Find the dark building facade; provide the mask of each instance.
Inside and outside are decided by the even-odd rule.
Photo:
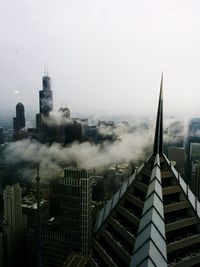
[[[54,222],[54,218],[51,218],[46,225],[42,227],[41,235],[42,261],[42,266],[45,267],[61,267],[64,262],[66,258],[67,253],[65,249],[65,238],[64,234],[60,230],[59,224],[58,227]]]
[[[40,114],[43,114],[45,116],[49,115],[49,114],[53,109],[53,93],[51,89],[51,81],[49,76],[44,76],[42,81],[43,83],[43,90],[40,90],[39,93],[39,98]]]
[[[36,114],[36,138],[39,142],[43,143],[46,142],[47,136],[46,138],[48,131],[48,127],[45,123],[45,118],[49,116],[49,114],[53,109],[53,93],[51,89],[51,80],[49,76],[45,75],[42,80],[43,88],[43,90],[40,90],[39,93],[39,114]]]
[[[13,131],[14,131],[13,135],[13,139],[15,140],[19,140],[25,137],[25,129],[24,131],[25,125],[25,112],[24,105],[22,103],[18,103],[16,106],[16,117],[13,118]]]
[[[0,128],[0,144],[3,144],[4,143],[3,132],[3,128]]]
[[[88,170],[73,168],[75,167],[71,167],[66,169],[60,177],[60,209],[61,223],[65,238],[67,252],[75,251],[84,254],[89,254],[91,244],[92,224],[92,172]]]
[[[71,120],[71,122],[65,126],[65,138],[64,142],[65,144],[69,144],[73,142],[73,141],[77,141],[81,142],[82,140],[82,127],[81,123],[80,123],[75,120]]]

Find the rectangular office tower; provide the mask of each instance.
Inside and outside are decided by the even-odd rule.
[[[66,240],[67,252],[75,251],[83,254],[87,254],[89,252],[91,244],[92,220],[92,171],[71,167],[65,169],[59,180],[60,186],[60,206],[61,220],[63,231],[65,234]]]
[[[5,252],[5,256],[6,264],[7,267],[12,267],[19,266],[20,259],[20,255],[22,244],[21,238],[22,234],[23,226],[23,220],[22,215],[21,200],[22,196],[21,195],[21,189],[19,185],[20,184],[16,184],[12,186],[7,185],[5,189],[3,194],[4,204],[4,218],[6,227],[4,227]]]
[[[51,112],[53,108],[53,94],[51,88],[51,81],[50,77],[46,75],[47,76],[44,76],[42,81],[43,85],[43,90],[40,90],[39,93],[39,98],[40,110],[40,114],[43,114],[45,116],[49,115],[49,112]]]

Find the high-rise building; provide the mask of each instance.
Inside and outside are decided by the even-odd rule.
[[[39,93],[39,100],[40,110],[40,114],[43,114],[45,116],[49,115],[49,114],[53,109],[53,94],[51,88],[51,80],[49,76],[45,75],[43,78],[42,83],[43,81],[43,90],[40,90]]]
[[[71,120],[71,122],[66,125],[65,128],[65,144],[69,144],[75,141],[77,141],[81,142],[82,140],[82,127],[81,123],[80,123],[76,120]]]
[[[3,231],[1,225],[0,227],[0,266],[3,267],[4,267],[4,251],[3,236]]]
[[[55,267],[61,267],[65,260],[67,256],[65,245],[65,236],[61,230],[59,221],[58,219],[58,223],[54,217],[53,217],[44,225],[43,225],[41,233],[41,242],[42,252],[41,250],[42,258],[42,266],[45,267],[50,267],[48,266]]]
[[[198,198],[200,201],[200,161],[196,160],[198,161],[193,161],[191,164],[191,171],[190,184],[189,182],[190,186],[190,187],[193,192]]]
[[[46,142],[45,141],[45,128],[44,119],[44,115],[39,113],[40,114],[36,114],[36,137],[37,141],[38,141],[42,143]]]
[[[184,172],[185,156],[185,149],[184,147],[180,147],[172,146],[168,148],[168,157],[170,161],[175,161],[176,163],[175,167],[179,173],[181,173],[183,176]]]
[[[59,177],[60,185],[60,211],[62,228],[65,235],[66,241],[65,239],[67,252],[73,251],[85,254],[89,253],[91,244],[92,222],[92,171],[88,170],[80,169],[72,167],[65,169],[63,174]]]
[[[190,160],[192,161],[196,160],[200,160],[200,143],[191,143],[190,146]]]
[[[7,185],[5,189],[3,194],[4,204],[4,218],[6,227],[4,227],[5,245],[6,267],[10,267],[19,266],[19,258],[21,251],[20,251],[22,246],[21,241],[21,237],[23,229],[22,207],[21,206],[22,199],[21,198],[21,189],[19,185],[20,184],[16,184],[12,186]]]
[[[14,131],[13,135],[13,139],[15,140],[19,140],[25,137],[25,133],[24,129],[25,125],[25,112],[24,105],[22,103],[18,103],[16,106],[16,117],[13,118],[13,131]]]
[[[0,128],[0,144],[3,144],[4,143],[3,132],[3,128]]]
[[[45,118],[49,116],[49,114],[53,109],[53,93],[51,89],[51,80],[49,76],[48,75],[44,75],[42,80],[43,88],[43,89],[39,91],[39,114],[36,114],[36,138],[39,142],[44,143],[49,141],[48,135],[50,130],[49,129],[48,125],[45,122]]]

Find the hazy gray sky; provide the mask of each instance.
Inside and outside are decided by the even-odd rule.
[[[72,111],[123,113],[148,114],[154,115],[157,107],[161,71],[164,70],[164,102],[165,114],[179,115],[183,113],[188,116],[192,114],[200,115],[200,0],[194,0],[78,0],[0,0],[0,71],[1,75],[0,84],[0,108],[14,109],[17,102],[22,101],[27,109],[38,109],[38,92],[42,85],[41,81],[44,69],[44,64],[48,63],[54,95],[54,108],[67,104]],[[15,94],[16,89],[20,94]]]

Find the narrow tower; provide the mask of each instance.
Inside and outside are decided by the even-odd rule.
[[[18,183],[12,186],[7,185],[5,189],[3,194],[4,204],[4,217],[6,225],[4,229],[5,250],[6,266],[9,267],[19,266],[21,249],[22,249],[21,237],[23,228],[22,215],[22,209],[21,205],[22,199],[22,192],[21,188]]]
[[[42,79],[43,86],[43,90],[40,90],[39,93],[39,100],[40,110],[40,114],[44,114],[42,115],[47,116],[53,109],[53,94],[51,88],[51,80],[49,76],[48,75],[44,75],[46,76],[43,76],[43,81]]]
[[[23,138],[24,136],[25,119],[25,112],[24,105],[22,103],[18,103],[16,106],[16,117],[13,118],[13,128],[14,132],[13,136],[14,140],[18,140]]]

